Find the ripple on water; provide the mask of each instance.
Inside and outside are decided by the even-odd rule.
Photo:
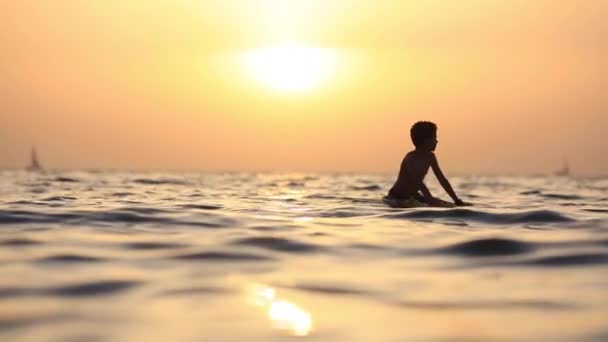
[[[53,179],[51,180],[55,182],[66,183],[77,183],[81,181],[75,178],[68,177],[62,176],[60,176]]]
[[[179,206],[179,207],[185,209],[190,209],[209,210],[215,210],[222,209],[223,207],[219,205],[214,205],[196,204],[184,204]]]
[[[291,231],[300,227],[296,225],[266,225],[262,226],[255,226],[248,228],[252,230],[267,232],[274,231]]]
[[[583,209],[584,211],[594,213],[608,213],[608,209]]]
[[[73,224],[97,224],[101,223],[132,224],[162,224],[170,226],[186,226],[212,228],[224,228],[236,224],[236,221],[228,217],[218,215],[209,213],[197,216],[201,220],[183,220],[174,218],[169,216],[155,215],[155,214],[168,212],[164,209],[146,208],[128,208],[106,211],[67,211],[60,213],[42,212],[18,210],[0,210],[0,224],[54,223]]]
[[[137,281],[117,280],[107,280],[103,281],[85,282],[54,287],[46,288],[16,287],[0,288],[0,298],[13,298],[19,296],[28,296],[47,295],[65,297],[83,297],[90,296],[111,295],[125,291],[140,285],[142,283]]]
[[[551,256],[541,257],[529,260],[521,261],[509,264],[534,266],[557,267],[577,266],[588,265],[586,266],[608,264],[608,253],[587,253],[585,254],[572,254]]]
[[[192,287],[178,288],[166,290],[161,292],[160,295],[175,296],[187,296],[198,295],[221,294],[231,293],[233,292],[230,288],[215,286],[196,286]]]
[[[266,261],[275,260],[268,256],[261,255],[248,253],[236,252],[218,252],[208,251],[206,252],[190,253],[173,256],[173,259],[181,260],[196,261],[230,262],[233,261],[247,262]]]
[[[116,294],[128,290],[141,284],[141,282],[135,281],[113,280],[111,281],[105,281],[89,282],[63,286],[49,289],[45,291],[48,294],[66,297],[73,297],[94,296]]]
[[[538,195],[542,193],[540,190],[527,190],[529,191],[523,191],[519,193],[522,195]]]
[[[46,206],[49,204],[47,203],[39,202],[35,201],[23,200],[20,200],[16,201],[9,202],[6,204],[13,205],[21,205],[25,206],[29,205],[38,206]]]
[[[478,300],[456,301],[412,301],[406,300],[396,302],[395,304],[409,309],[430,310],[503,310],[512,309],[529,310],[533,309],[538,310],[572,310],[578,307],[574,305],[567,303],[543,300]]]
[[[371,291],[363,289],[355,288],[350,286],[344,285],[337,285],[319,284],[308,283],[304,284],[298,284],[294,286],[276,286],[281,288],[293,289],[307,292],[318,293],[328,295],[375,295],[375,293]]]
[[[187,181],[179,179],[157,179],[141,178],[137,178],[132,181],[133,183],[145,185],[190,185]]]
[[[373,185],[363,186],[351,186],[350,188],[351,190],[360,191],[377,191],[382,190],[382,187],[378,185],[374,184]]]
[[[383,217],[399,219],[421,219],[425,220],[430,219],[439,219],[454,218],[465,219],[487,223],[500,224],[514,224],[537,223],[562,223],[576,221],[571,218],[554,211],[548,210],[538,210],[515,213],[492,213],[469,209],[457,208],[455,209],[421,209],[402,212],[385,214]]]
[[[25,238],[14,238],[12,239],[0,240],[0,246],[10,246],[14,247],[23,246],[38,245],[43,243],[41,241]]]
[[[64,213],[58,214],[46,214],[37,212],[20,210],[0,210],[0,224],[10,224],[33,223],[56,223],[60,222],[65,219],[72,219],[79,216],[72,214],[68,214]]]
[[[489,260],[476,264],[465,266],[468,267],[531,267],[552,268],[569,267],[594,266],[608,265],[608,253],[573,253],[569,254],[563,254],[537,257],[514,260],[508,260],[504,261],[498,260]]]
[[[525,299],[499,300],[474,300],[446,301],[438,300],[432,301],[404,300],[392,298],[391,294],[356,288],[344,285],[299,284],[295,286],[276,286],[280,287],[334,296],[357,296],[371,300],[410,309],[427,310],[494,310],[515,309],[526,310],[530,309],[543,310],[571,310],[577,308],[575,304],[547,300]]]
[[[347,247],[349,248],[367,250],[372,251],[387,250],[391,248],[387,247],[381,245],[365,243],[352,243],[354,244],[349,244]]]
[[[290,240],[285,238],[271,237],[251,237],[249,238],[244,238],[233,241],[231,244],[258,247],[270,250],[276,251],[296,253],[309,253],[322,251],[326,248],[313,244]]]
[[[35,294],[33,293],[36,292],[31,289],[22,287],[7,287],[3,288],[0,288],[0,299],[3,298],[9,298],[7,299],[13,298],[18,296],[22,296],[31,294]]]
[[[582,197],[577,195],[567,194],[547,193],[541,194],[541,196],[542,197],[549,199],[569,200],[578,200],[585,199]]]
[[[132,243],[127,243],[122,246],[127,249],[138,250],[147,250],[168,249],[174,249],[181,248],[189,246],[181,243],[159,242],[130,242]]]
[[[91,263],[96,263],[106,261],[107,259],[102,258],[76,254],[62,254],[58,255],[55,255],[37,259],[36,262],[43,264],[62,264]]]
[[[115,192],[111,194],[110,195],[110,196],[115,197],[124,197],[131,196],[135,195],[135,193],[129,192]]]
[[[0,332],[5,331],[22,328],[26,328],[30,326],[51,323],[63,322],[73,320],[78,318],[76,315],[65,313],[45,314],[35,313],[29,314],[13,314],[9,317],[5,317],[0,314]]]
[[[333,195],[315,194],[310,194],[312,195],[308,195],[304,196],[304,198],[309,199],[321,199],[321,200],[325,199],[329,200],[338,199],[340,198]]]
[[[40,201],[51,202],[55,202],[60,201],[58,202],[67,201],[73,201],[78,199],[76,197],[68,196],[52,196],[43,199]]]
[[[328,218],[347,218],[354,217],[369,216],[375,214],[375,212],[367,212],[358,208],[353,208],[351,209],[336,209],[324,211],[318,214],[319,217]]]
[[[474,240],[456,244],[446,247],[438,249],[439,253],[453,254],[476,257],[481,256],[513,255],[527,253],[535,249],[531,244],[529,244],[518,240],[494,238],[484,239]]]
[[[146,215],[157,215],[161,214],[170,213],[171,211],[166,209],[156,208],[155,208],[148,206],[129,206],[121,208],[120,208],[114,211],[121,213],[120,212],[130,213],[129,212]]]

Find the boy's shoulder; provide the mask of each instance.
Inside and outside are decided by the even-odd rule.
[[[415,158],[415,150],[413,150],[406,153],[403,159],[403,162],[406,163],[414,158]]]
[[[427,152],[422,152],[415,150],[411,150],[413,151],[408,152],[405,157],[404,160],[426,160],[430,161],[434,159],[436,159],[434,152],[431,151]]]

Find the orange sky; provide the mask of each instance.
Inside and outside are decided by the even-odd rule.
[[[403,154],[410,148],[409,128],[417,119],[435,120],[439,126],[438,157],[446,174],[508,174],[545,173],[559,168],[565,155],[575,174],[608,174],[608,43],[608,1],[498,0],[443,1],[285,0],[158,0],[23,0],[0,2],[0,167],[22,167],[28,163],[30,146],[36,145],[42,161],[48,168],[100,168],[218,170],[375,171],[396,172]],[[236,60],[244,52],[285,43],[295,43],[317,48],[333,49],[340,57],[324,83],[308,91],[296,93],[277,92],[252,79]]]

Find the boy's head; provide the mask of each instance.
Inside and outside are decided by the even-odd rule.
[[[416,148],[421,150],[434,151],[437,144],[436,136],[437,128],[436,124],[428,121],[419,121],[414,124],[411,128],[410,132],[412,141]]]

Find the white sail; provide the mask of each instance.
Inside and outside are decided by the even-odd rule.
[[[27,168],[27,170],[32,171],[38,171],[42,170],[42,167],[40,162],[39,161],[35,148],[32,148],[31,155],[31,160],[30,164]]]
[[[569,166],[567,161],[568,160],[564,158],[563,165],[564,166],[560,169],[554,172],[554,175],[559,176],[568,176],[570,172]]]

